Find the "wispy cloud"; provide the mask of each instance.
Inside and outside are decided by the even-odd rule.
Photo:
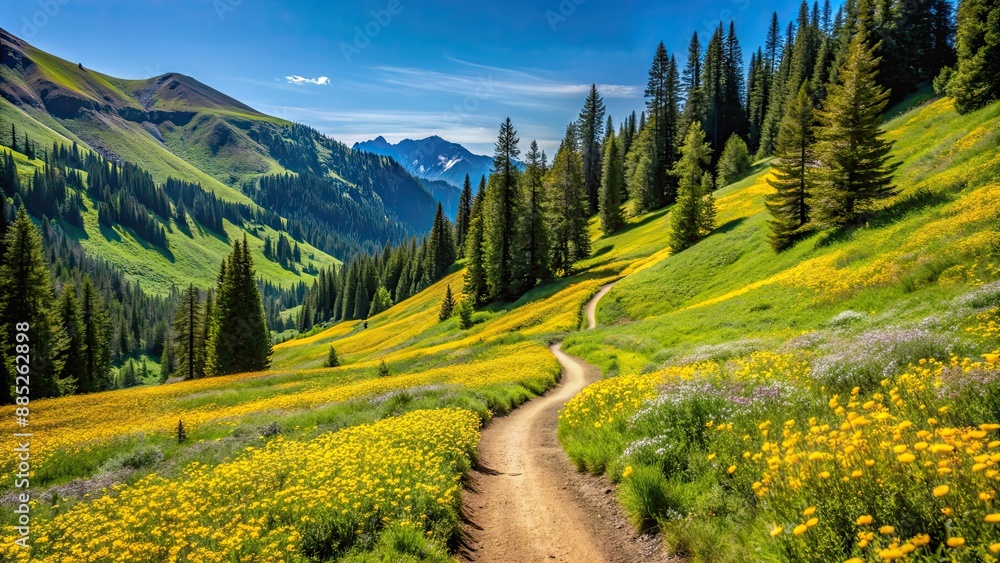
[[[562,82],[516,70],[457,61],[471,67],[477,68],[480,72],[471,74],[449,73],[409,67],[379,66],[373,69],[381,74],[383,82],[391,85],[431,91],[472,93],[488,87],[492,94],[504,101],[513,101],[519,98],[530,97],[556,98],[585,96],[590,90],[591,84]],[[597,88],[604,98],[633,98],[641,95],[640,90],[633,85],[613,84],[598,84]]]
[[[326,76],[321,76],[314,78],[308,78],[296,75],[290,75],[285,77],[287,83],[298,85],[304,85],[308,84],[325,86],[331,84],[330,79]]]

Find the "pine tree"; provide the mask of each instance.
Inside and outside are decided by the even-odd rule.
[[[653,183],[649,190],[654,196],[656,208],[674,201],[676,190],[666,172],[673,165],[676,155],[676,141],[679,116],[680,77],[675,59],[669,56],[662,41],[658,46],[650,70],[645,94],[647,98],[646,105],[649,115],[646,127],[652,127],[651,147],[652,152],[648,154],[653,168]]]
[[[374,294],[369,309],[368,316],[372,317],[391,308],[392,304],[391,296],[384,285],[379,285]]]
[[[783,41],[781,28],[778,17],[777,12],[773,12],[771,22],[767,33],[765,45],[765,66],[769,74],[773,76],[777,71],[783,47]]]
[[[473,304],[470,298],[464,297],[458,305],[458,311],[460,320],[459,325],[462,330],[466,330],[472,327],[474,323],[473,318],[474,309]]]
[[[443,205],[439,202],[429,240],[431,258],[429,266],[431,270],[430,278],[434,282],[444,276],[455,261],[456,254],[451,226],[443,211]]]
[[[740,179],[746,175],[752,165],[751,159],[747,145],[738,134],[733,134],[726,143],[718,164],[718,176],[717,183],[719,187],[724,187]]]
[[[957,66],[948,85],[947,91],[949,95],[955,98],[956,109],[961,113],[967,113],[983,107],[993,101],[1000,98],[1000,3],[995,0],[962,0],[959,4],[957,22],[956,48],[957,52]]]
[[[465,253],[467,268],[464,278],[464,287],[463,291],[470,304],[479,305],[485,303],[488,298],[488,292],[485,267],[483,262],[484,222],[482,217],[485,197],[481,195],[476,197],[470,217],[469,233],[467,237]]]
[[[456,235],[455,240],[457,253],[461,258],[464,254],[465,241],[469,230],[469,226],[473,202],[473,197],[470,176],[466,174],[461,194],[459,200],[455,226]]]
[[[706,171],[711,162],[711,149],[706,140],[705,134],[699,123],[693,123],[680,150],[682,155],[672,173],[678,178],[678,200],[671,212],[671,224],[670,243],[672,252],[677,253],[695,244],[714,227],[714,201],[711,197],[711,174]]]
[[[82,323],[84,329],[83,338],[83,376],[78,385],[78,392],[83,393],[110,389],[111,359],[109,319],[101,299],[92,281],[89,276],[84,275],[82,285],[80,304]]]
[[[632,145],[632,149],[628,154],[626,161],[626,180],[628,193],[632,203],[632,213],[636,215],[650,211],[659,207],[659,198],[656,189],[655,171],[657,166],[656,162],[654,134],[655,125],[648,125],[640,130]]]
[[[72,283],[67,283],[63,288],[56,307],[61,332],[66,341],[60,359],[62,369],[58,377],[64,384],[68,388],[80,391],[81,385],[87,377],[84,360],[85,354],[85,330],[82,313],[76,290]]]
[[[168,330],[164,337],[163,348],[160,360],[160,370],[161,374],[160,379],[160,383],[165,383],[172,374],[175,368],[175,364],[172,351],[174,346],[173,339],[169,330]]]
[[[624,164],[618,141],[613,132],[609,132],[604,152],[603,163],[603,170],[600,197],[600,219],[602,232],[606,235],[612,234],[621,228],[624,224],[624,217],[621,207],[620,195],[624,184]]]
[[[501,126],[495,148],[493,172],[490,177],[483,214],[484,222],[483,261],[490,298],[498,300],[510,300],[517,296],[518,285],[514,282],[519,258],[516,252],[520,235],[517,228],[517,219],[523,211],[522,193],[519,184],[519,173],[515,162],[520,153],[517,133],[508,117]]]
[[[601,144],[603,139],[604,127],[605,105],[594,84],[592,84],[590,91],[579,116],[577,127],[582,156],[585,187],[585,192],[588,198],[590,215],[598,211],[599,189],[601,178]]]
[[[815,166],[814,111],[811,95],[807,84],[803,84],[796,97],[785,111],[777,139],[775,159],[772,165],[772,176],[767,179],[776,192],[767,196],[766,205],[772,217],[769,223],[771,230],[770,241],[773,248],[779,251],[788,247],[810,220],[809,202],[813,189],[813,170]]]
[[[449,319],[453,314],[456,304],[450,285],[446,285],[446,292],[441,304],[439,315],[439,321],[443,322]]]
[[[339,367],[341,364],[337,353],[333,345],[331,345],[328,351],[328,355],[325,363],[325,367]]]
[[[536,142],[533,140],[526,155],[523,188],[524,210],[518,227],[521,234],[519,248],[522,270],[518,276],[521,292],[529,290],[538,283],[552,277],[549,267],[550,251],[550,236],[547,218],[548,206],[544,185],[544,179],[546,164]]]
[[[884,140],[880,127],[882,114],[887,104],[888,92],[877,84],[876,79],[879,60],[874,54],[874,48],[868,46],[866,34],[860,32],[851,40],[846,61],[839,70],[837,83],[829,85],[827,98],[817,115],[819,123],[817,130],[817,157],[821,166],[815,191],[814,218],[819,226],[843,225],[856,222],[872,203],[896,195],[896,189],[892,182],[892,176],[898,164],[889,162],[892,143]]]
[[[60,392],[57,376],[60,372],[59,357],[63,343],[57,334],[58,321],[55,315],[53,289],[45,262],[40,234],[31,221],[25,209],[22,205],[18,209],[15,221],[9,226],[5,242],[6,250],[3,262],[0,266],[0,308],[5,332],[9,340],[1,344],[7,348],[7,357],[12,359],[14,355],[10,336],[22,331],[17,331],[15,327],[20,323],[29,323],[28,337],[31,351],[28,364],[32,383],[31,387],[32,397],[40,398],[58,396]]]
[[[711,146],[715,154],[719,154],[724,145],[733,135],[746,136],[746,115],[744,101],[746,93],[743,52],[735,30],[735,23],[731,21],[724,45],[723,72],[723,88],[722,127]]]
[[[552,271],[560,275],[566,276],[572,273],[572,267],[575,262],[588,256],[590,252],[589,234],[587,228],[587,206],[583,186],[582,160],[577,149],[577,143],[574,126],[570,125],[555,157],[552,168],[545,179],[550,200],[550,221],[552,236]]]
[[[206,293],[205,303],[202,318],[202,323],[199,328],[199,344],[200,348],[199,353],[203,363],[202,368],[203,376],[209,376],[214,375],[211,370],[209,359],[212,355],[212,351],[210,347],[215,338],[215,331],[217,327],[217,322],[214,290],[210,289]]]
[[[685,102],[680,126],[685,130],[695,121],[702,122],[704,118],[704,93],[702,87],[702,55],[700,41],[696,31],[690,40],[685,68],[681,74],[681,89],[683,93]],[[628,152],[626,147],[624,154]]]
[[[241,242],[236,242],[223,270],[223,279],[216,293],[217,327],[213,340],[209,345],[212,355],[212,374],[219,375],[242,372],[263,371],[269,366],[272,351],[270,334],[267,328],[265,315],[246,238]]]
[[[186,380],[204,377],[205,360],[203,355],[204,345],[202,341],[204,326],[199,290],[192,283],[184,292],[175,315],[173,328],[176,336],[175,347],[175,355],[178,365],[176,374]]]

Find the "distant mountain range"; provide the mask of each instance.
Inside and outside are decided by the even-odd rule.
[[[450,142],[438,136],[433,136],[417,140],[405,139],[393,145],[380,135],[376,139],[354,144],[354,149],[392,157],[397,161],[411,174],[419,178],[432,181],[442,181],[460,188],[466,175],[470,176],[475,190],[481,176],[489,176],[494,161],[491,157],[474,154],[460,144]]]

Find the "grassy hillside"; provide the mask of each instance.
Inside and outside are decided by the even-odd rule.
[[[559,368],[546,345],[565,337],[565,349],[600,366],[608,377],[569,404],[561,421],[560,438],[579,467],[619,480],[620,498],[639,526],[658,526],[673,547],[699,560],[824,560],[905,548],[948,555],[947,537],[966,534],[971,553],[987,561],[992,530],[982,524],[998,474],[990,469],[993,426],[975,427],[1000,413],[976,398],[966,380],[992,385],[994,368],[977,357],[1000,346],[997,250],[1000,104],[960,118],[947,100],[934,100],[897,117],[887,126],[897,145],[901,193],[863,227],[813,235],[783,254],[773,254],[766,242],[766,162],[752,176],[717,193],[720,229],[695,247],[671,257],[665,243],[670,210],[634,218],[617,235],[602,238],[592,222],[593,254],[573,276],[538,287],[518,301],[477,312],[471,330],[436,318],[446,286],[461,287],[462,265],[432,287],[364,323],[348,322],[275,346],[272,371],[38,402],[47,439],[37,452],[38,488],[79,480],[79,488],[100,497],[102,488],[118,482],[120,494],[91,501],[71,492],[38,509],[37,525],[47,538],[37,555],[43,561],[115,532],[162,550],[163,515],[149,512],[120,528],[112,517],[141,506],[143,497],[184,505],[188,529],[228,530],[240,540],[224,546],[207,534],[191,534],[183,555],[275,549],[363,558],[367,552],[395,561],[415,552],[443,562],[457,529],[457,483],[473,458],[478,424],[554,385]],[[267,502],[243,503],[243,484],[226,488],[227,476],[246,473],[253,466],[268,495],[286,495],[301,512],[270,511]],[[580,334],[581,307],[603,284],[621,280],[597,309],[602,329]],[[299,466],[280,472],[281,459],[320,460],[359,459],[319,473]],[[206,483],[211,501],[190,504],[190,480]],[[358,446],[386,433],[396,437],[363,457]],[[296,495],[302,489],[330,492],[314,503]],[[322,367],[332,344],[343,366]],[[176,421],[183,421],[190,440],[177,444]],[[384,490],[394,477],[404,483],[391,495]],[[13,455],[0,455],[0,466],[12,468]],[[946,483],[952,492],[937,497],[933,491]],[[856,522],[869,514],[875,527]]]
[[[879,209],[865,226],[815,234],[780,255],[769,250],[762,197],[770,190],[762,173],[718,193],[720,229],[700,244],[621,281],[599,305],[599,330],[570,335],[563,348],[592,362],[614,377],[590,388],[566,406],[559,432],[577,466],[621,482],[620,499],[639,526],[658,526],[671,547],[700,561],[858,561],[884,559],[993,561],[998,548],[995,509],[999,381],[996,369],[1000,313],[1000,207],[1000,104],[963,116],[956,115],[950,99],[933,100],[893,119],[886,126],[901,165],[896,178],[902,193]]]

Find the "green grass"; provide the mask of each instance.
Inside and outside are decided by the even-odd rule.
[[[867,227],[815,234],[778,255],[769,248],[762,190],[752,189],[753,183],[763,181],[758,174],[717,192],[721,227],[696,246],[621,281],[599,305],[597,316],[601,329],[591,333],[574,334],[566,341],[567,352],[580,354],[607,370],[613,360],[624,373],[648,370],[687,353],[695,347],[751,338],[770,345],[816,328],[846,309],[861,311],[877,318],[892,315],[898,322],[915,321],[941,309],[977,275],[989,280],[997,274],[978,270],[972,278],[951,283],[937,283],[943,272],[956,265],[984,266],[996,250],[990,246],[965,247],[955,242],[993,228],[990,216],[951,229],[945,228],[955,209],[987,194],[976,191],[992,184],[1000,167],[996,129],[1000,126],[1000,104],[969,115],[958,117],[946,102],[939,101],[896,117],[885,126],[896,143],[894,155],[902,164],[896,179],[903,193],[871,219]],[[832,260],[832,275],[846,275],[886,259],[899,271],[886,283],[862,284],[836,294],[818,295],[811,290],[779,283],[780,277],[812,260]],[[990,131],[969,147],[957,152],[951,149],[979,128]],[[927,243],[904,257],[893,254],[916,237],[927,237]],[[928,232],[933,224],[941,224],[940,233]]]

